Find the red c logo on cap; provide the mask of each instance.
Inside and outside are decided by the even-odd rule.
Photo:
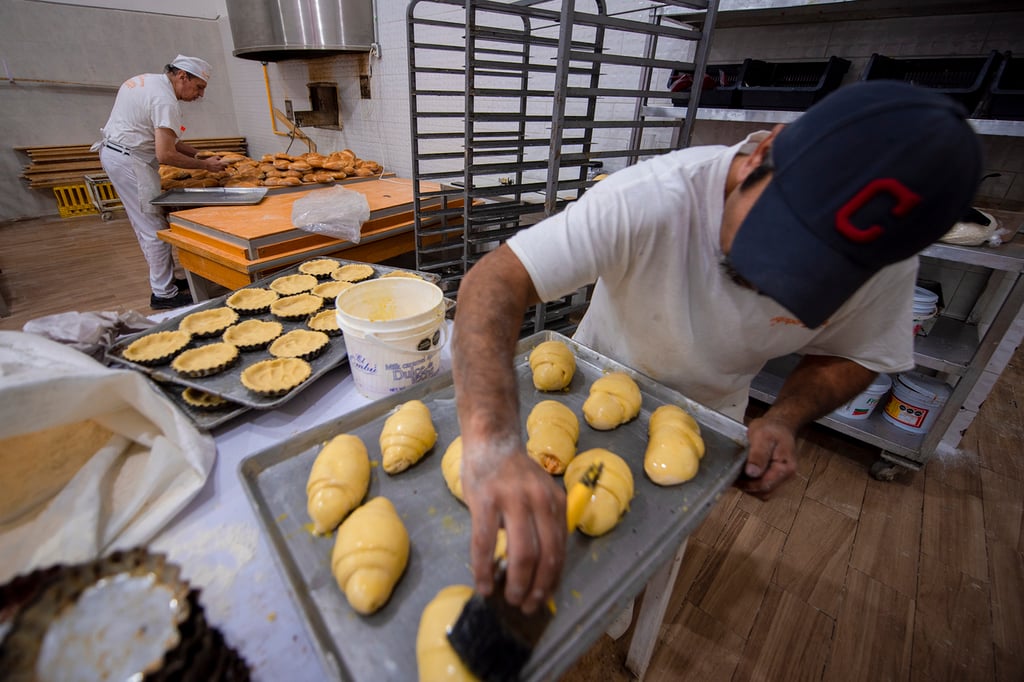
[[[882,192],[886,192],[893,196],[897,202],[890,212],[895,216],[903,216],[919,203],[920,197],[895,178],[879,178],[868,183],[840,208],[836,215],[836,229],[849,240],[858,243],[865,243],[875,240],[884,233],[884,228],[877,224],[864,228],[859,227],[850,220],[851,216],[876,195]]]

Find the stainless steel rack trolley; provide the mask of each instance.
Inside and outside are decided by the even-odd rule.
[[[524,227],[562,210],[599,180],[587,176],[597,162],[609,173],[643,159],[687,146],[698,103],[700,79],[688,93],[671,93],[662,85],[673,68],[704,70],[719,0],[666,0],[640,5],[622,0],[411,0],[408,11],[412,178],[441,184],[441,191],[416,193],[416,269],[441,275],[441,287],[454,297],[464,274],[478,259]],[[523,329],[524,336],[546,328],[570,333],[589,301],[589,290],[584,290],[538,307]],[[668,104],[672,96],[687,99],[692,113],[678,120],[643,117],[642,108],[658,102]],[[661,20],[666,7],[691,9],[703,18],[697,28]],[[432,224],[420,223],[419,203],[440,198],[442,210],[429,212]]]

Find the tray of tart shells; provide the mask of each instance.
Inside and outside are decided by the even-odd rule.
[[[196,388],[175,383],[154,381],[150,376],[151,383],[185,413],[197,426],[206,430],[210,430],[254,409],[229,400],[220,396]]]
[[[158,382],[171,382],[194,390],[194,394],[218,397],[236,406],[267,410],[283,404],[322,375],[347,361],[346,347],[333,310],[337,294],[352,283],[376,277],[413,276],[436,282],[438,276],[394,267],[328,258],[314,258],[266,277],[249,286],[211,300],[165,320],[147,331],[118,340],[106,351],[109,359],[144,372]],[[202,404],[187,413],[212,417],[212,411]]]
[[[469,558],[471,522],[467,508],[451,492],[462,488],[448,480],[459,468],[452,446],[460,435],[451,372],[446,372],[246,458],[240,465],[239,476],[326,667],[344,680],[420,680],[416,649],[418,629],[425,607],[449,585],[472,585]],[[579,530],[570,535],[564,573],[555,596],[556,613],[521,676],[523,680],[554,680],[593,645],[622,609],[697,526],[739,472],[747,454],[744,426],[556,332],[545,331],[519,341],[515,357],[523,439],[527,443],[529,415],[539,403],[556,400],[578,417],[576,455],[563,475],[553,475],[559,486],[571,477],[573,462],[586,460],[580,453],[600,447],[618,455],[627,474],[609,465],[598,484],[612,489],[624,474],[631,476],[634,490],[615,526],[596,537]],[[367,615],[345,596],[338,575],[340,560],[334,554],[348,523],[378,498],[390,500],[408,535],[408,560],[384,605]],[[652,412],[664,405],[680,406],[698,422],[705,450],[695,475],[687,482],[669,486],[655,485],[644,471]],[[334,484],[324,484],[318,456],[327,443],[350,443],[354,435],[364,444],[369,483],[365,493],[357,492],[360,506],[342,519],[340,529],[316,535],[320,508],[306,494],[322,486],[341,491],[354,476],[347,473]],[[420,460],[398,473],[388,473],[386,425],[415,401],[420,401],[428,410],[436,439]],[[635,383],[638,414],[623,424],[602,431],[590,426],[584,415],[584,405],[598,379],[623,372]],[[529,356],[538,345],[555,340],[570,348],[576,366],[566,387],[545,392],[535,387]],[[410,438],[416,432],[403,423]]]

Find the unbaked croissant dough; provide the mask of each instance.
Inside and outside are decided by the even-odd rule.
[[[639,388],[633,379],[623,372],[611,372],[598,379],[591,385],[588,397],[583,406],[583,414],[588,424],[598,430],[610,430],[635,418],[639,413],[642,400]]]
[[[450,444],[442,457],[441,464],[442,474],[449,490],[460,502],[464,502],[461,478],[461,467],[463,454],[461,436],[457,436]]]
[[[649,438],[644,460],[644,469],[651,482],[665,486],[678,484],[692,479],[698,471],[699,461],[704,456],[705,448],[698,423],[680,407],[673,405],[662,405],[654,411],[650,418],[648,430]]]
[[[562,342],[557,340],[550,340],[540,344],[530,353],[529,360],[535,388],[542,391],[554,391],[563,389],[569,385],[575,372],[575,357],[571,349]]]
[[[386,497],[376,497],[352,512],[339,528],[331,559],[332,572],[339,586],[354,610],[365,615],[374,613],[386,603],[407,565],[410,546],[408,533],[393,505]]]
[[[447,634],[459,617],[466,603],[473,594],[473,589],[465,585],[451,585],[441,589],[437,594],[426,606],[421,614],[416,642],[416,655],[420,682],[470,682],[478,679],[465,665],[449,643]]]
[[[540,401],[531,411],[526,422],[528,437],[526,449],[529,456],[551,474],[562,474],[576,453],[576,446],[579,435],[579,422],[574,412],[562,403],[554,400]]]
[[[370,462],[364,443],[359,437],[343,433],[329,441],[318,454],[311,468],[307,483],[307,511],[314,524],[314,533],[325,534],[333,531],[344,518],[361,503],[368,489],[370,477]]]
[[[564,475],[563,482],[567,490],[581,480],[591,464],[600,462],[604,465],[590,501],[581,517],[578,528],[585,534],[596,537],[604,534],[614,528],[623,514],[627,511],[634,494],[634,483],[632,474],[628,465],[622,458],[608,450],[601,448],[594,448],[579,454],[569,464]]]
[[[431,419],[431,414],[425,404],[418,400],[412,400],[401,405],[396,411],[386,419],[379,439],[384,469],[388,474],[400,473],[416,463],[435,445],[437,434]]]

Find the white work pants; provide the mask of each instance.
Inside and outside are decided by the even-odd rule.
[[[157,231],[167,228],[167,223],[162,211],[154,213],[148,203],[155,196],[148,196],[153,190],[146,191],[146,196],[141,196],[139,174],[150,172],[156,177],[156,187],[159,188],[159,175],[156,171],[117,151],[101,146],[99,150],[101,163],[123,205],[149,267],[149,277],[152,293],[159,297],[173,297],[179,292],[174,283],[174,264],[171,244],[158,239]],[[153,178],[142,178],[142,187],[152,186]]]

